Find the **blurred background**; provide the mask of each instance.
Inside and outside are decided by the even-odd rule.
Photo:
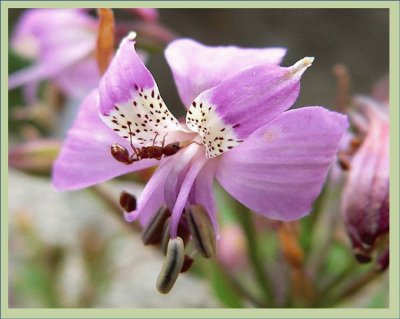
[[[28,106],[21,88],[11,90],[9,97],[9,148],[21,152],[11,158],[9,174],[9,307],[193,307],[237,307],[250,306],[249,302],[242,303],[229,294],[219,277],[225,266],[213,261],[199,261],[189,273],[182,275],[171,293],[167,297],[156,292],[155,283],[163,258],[159,250],[142,246],[139,232],[122,221],[122,216],[116,214],[115,203],[121,189],[127,184],[137,195],[141,190],[149,172],[108,182],[98,188],[57,194],[50,185],[51,164],[68,127],[72,123],[79,105],[79,100],[65,102],[65,97],[52,86],[43,83],[40,88],[41,106]],[[234,45],[246,47],[284,47],[289,50],[281,65],[288,66],[306,56],[315,56],[314,64],[303,76],[301,94],[294,107],[319,105],[334,108],[337,95],[337,79],[332,71],[335,64],[340,63],[346,66],[351,80],[350,94],[368,94],[374,83],[389,72],[389,11],[384,9],[205,9],[159,9],[157,23],[168,36],[158,37],[142,20],[143,34],[138,30],[138,43],[148,55],[147,66],[155,78],[165,102],[176,117],[184,115],[184,109],[177,93],[172,76],[163,54],[163,46],[173,37],[188,37],[209,45]],[[322,275],[327,282],[345,270],[351,273],[353,260],[340,218],[340,212],[330,208],[332,217],[315,220],[310,216],[300,223],[318,225],[322,233],[330,227],[332,218],[337,219],[337,241],[332,246],[331,254],[319,267],[326,270]],[[379,281],[375,281],[359,294],[354,294],[347,302],[335,305],[341,307],[387,307],[388,286],[386,277],[381,277]],[[274,250],[278,245],[275,237],[269,234],[275,228],[266,222],[262,239],[267,255],[274,256]],[[232,204],[226,194],[217,188],[221,218],[229,223]],[[31,63],[9,50],[9,74],[27,66]],[[24,10],[9,10],[9,33],[10,37]],[[122,10],[114,10],[117,19],[137,19]],[[233,235],[234,251],[244,249],[239,236]],[[42,143],[38,149],[25,147],[29,141]],[[271,260],[270,271],[279,267],[279,259]],[[307,249],[313,239],[304,237],[302,243]],[[147,35],[152,41],[150,46],[143,38]],[[66,110],[64,103],[75,105]],[[286,280],[284,272],[279,278]]]

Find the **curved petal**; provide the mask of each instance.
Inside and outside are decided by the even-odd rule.
[[[174,207],[171,214],[171,225],[170,232],[171,238],[176,238],[177,234],[178,227],[180,219],[181,219],[182,213],[188,201],[188,197],[194,183],[200,171],[206,162],[207,161],[206,157],[202,156],[197,156],[199,157],[195,158],[192,164],[185,175],[183,180],[180,186],[178,195],[176,199]],[[200,152],[203,153],[203,151]]]
[[[116,161],[110,154],[110,148],[113,143],[118,143],[129,149],[129,144],[108,128],[100,119],[97,112],[98,104],[98,92],[94,91],[84,100],[77,118],[73,126],[68,133],[67,139],[53,167],[53,186],[58,190],[70,190],[82,188],[98,183],[123,174],[152,166],[159,162],[155,160],[144,160],[130,165],[126,165]]]
[[[291,67],[285,68],[264,64],[249,68],[224,81],[219,85],[203,93],[196,98],[189,109],[186,118],[186,123],[191,130],[199,133],[207,150],[207,157],[211,158],[220,155],[236,146],[245,138],[258,128],[269,122],[291,106],[298,96],[300,87],[299,81],[304,71],[311,65],[313,58],[304,58]]]
[[[213,183],[217,161],[215,160],[209,160],[204,166],[199,173],[193,185],[189,195],[189,202],[191,205],[200,204],[205,208],[209,216],[214,227],[215,233],[218,234],[218,230],[217,211],[215,197],[213,189]]]
[[[284,220],[293,220],[301,217],[308,213],[311,208],[312,203],[321,191],[329,166],[333,160],[341,139],[348,125],[346,117],[338,113],[332,112],[320,107],[309,107],[286,112],[256,131],[241,145],[222,156],[217,173],[218,181],[232,196],[257,213],[273,219]]]
[[[221,83],[221,82],[248,67],[260,64],[270,63],[271,64],[279,64],[287,50],[283,48],[262,48],[258,49],[250,48],[242,48],[234,46],[216,46],[218,47],[207,46],[190,39],[178,39],[169,44],[165,51],[165,55],[173,74],[181,99],[186,107],[189,107],[191,102],[202,92]]]
[[[139,197],[138,202],[137,209],[133,212],[125,214],[125,219],[130,222],[135,220],[138,216],[142,225],[146,225],[150,221],[152,217],[157,211],[165,202],[164,197],[164,187],[167,177],[170,173],[171,169],[176,165],[179,160],[179,156],[175,156],[170,158],[166,158],[157,169],[147,183],[143,191]]]
[[[182,130],[181,126],[177,120],[170,112],[161,98],[156,84],[151,74],[141,61],[135,50],[134,34],[130,34],[122,40],[120,47],[100,83],[99,89],[100,99],[99,109],[102,120],[119,135],[135,144],[144,145],[151,145],[156,135],[165,136],[167,133]]]

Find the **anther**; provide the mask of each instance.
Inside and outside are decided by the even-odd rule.
[[[137,204],[136,198],[135,196],[125,191],[123,191],[120,196],[120,204],[123,209],[127,212],[131,212],[135,210],[136,208],[136,202]]]
[[[202,256],[206,258],[210,258],[214,256],[216,252],[216,238],[213,226],[209,217],[205,209],[202,205],[191,205],[186,211],[185,213],[188,226],[194,242],[197,249]]]
[[[144,245],[156,245],[160,243],[162,238],[162,233],[164,225],[170,215],[170,211],[166,206],[162,206],[157,212],[143,231],[142,236],[142,240]]]
[[[185,253],[184,252],[184,247],[183,240],[179,237],[170,240],[168,244],[166,257],[165,257],[163,266],[157,280],[157,284],[156,285],[157,289],[160,293],[167,294],[172,288],[176,281],[183,266]]]
[[[167,246],[170,239],[170,223],[171,225],[170,217],[168,217],[164,224],[161,237],[161,249],[164,255],[166,255],[167,251]],[[185,247],[190,238],[190,234],[186,227],[182,224],[182,220],[181,220],[178,226],[177,235],[179,237],[183,240],[184,244]]]
[[[187,255],[185,255],[184,258],[184,260],[182,268],[181,267],[180,273],[184,273],[188,271],[191,267],[194,261],[195,260],[191,257]]]

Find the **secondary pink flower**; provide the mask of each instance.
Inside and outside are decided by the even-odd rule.
[[[312,203],[319,193],[342,136],[347,128],[346,116],[318,107],[307,107],[285,112],[295,101],[299,93],[301,75],[311,64],[313,58],[305,58],[290,67],[277,67],[285,52],[283,49],[245,49],[234,47],[207,47],[189,39],[176,40],[166,48],[166,57],[171,68],[181,97],[188,109],[186,124],[178,122],[168,109],[161,97],[154,79],[136,53],[133,39],[128,36],[122,42],[118,51],[100,83],[99,89],[86,98],[76,121],[69,134],[63,149],[54,167],[53,184],[59,190],[70,190],[89,186],[122,174],[158,164],[158,168],[146,186],[138,201],[137,209],[125,214],[127,221],[138,219],[146,226],[159,207],[166,204],[171,212],[171,238],[175,238],[184,208],[194,204],[204,206],[216,228],[216,208],[212,185],[215,177],[232,196],[257,213],[274,219],[285,220],[298,219],[309,212]],[[179,150],[173,156],[162,156],[162,160],[144,159],[138,155],[141,147],[161,144],[163,139],[166,145],[178,141]],[[113,145],[114,159],[109,153]]]
[[[34,60],[34,65],[10,75],[9,80],[9,88],[11,89],[28,84],[36,88],[40,80],[53,79],[67,94],[77,97],[85,96],[98,85],[100,77],[94,57],[97,33],[97,21],[83,10],[77,9],[32,9],[24,12],[12,37],[11,46],[20,56]]]

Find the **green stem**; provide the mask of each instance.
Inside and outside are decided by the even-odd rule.
[[[264,263],[261,257],[260,251],[256,237],[256,233],[250,213],[247,209],[243,209],[242,208],[237,210],[237,216],[240,223],[246,236],[247,245],[247,249],[250,261],[252,264],[258,285],[261,292],[267,304],[274,303],[270,281],[267,275],[264,267]]]
[[[373,268],[352,280],[344,285],[342,289],[330,297],[328,297],[322,301],[321,307],[329,306],[330,307],[334,306],[348,298],[351,297],[359,291],[375,280],[382,272],[374,268]]]

